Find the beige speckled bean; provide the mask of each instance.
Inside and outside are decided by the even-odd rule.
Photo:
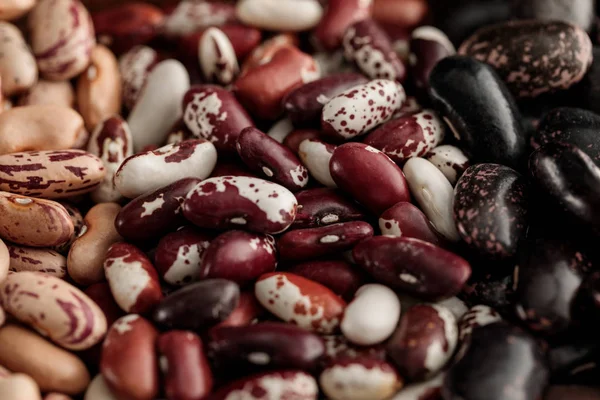
[[[3,154],[35,150],[56,150],[67,149],[75,146],[82,136],[87,136],[82,117],[75,110],[65,107],[50,105],[32,105],[34,106],[17,107],[0,113],[0,154]]]
[[[13,374],[6,378],[0,380],[0,398],[8,400],[41,400],[41,396],[39,388],[32,378],[24,374]]]
[[[42,272],[62,279],[66,276],[67,268],[66,258],[55,251],[45,248],[36,248],[19,246],[12,244],[7,245],[10,256],[10,271],[14,272],[31,271]]]
[[[34,6],[36,2],[35,0],[3,0],[0,4],[0,20],[7,21],[13,20],[19,18],[31,10]]]
[[[37,247],[51,247],[65,243],[70,239],[74,231],[73,223],[66,209],[60,204],[53,201],[28,197],[0,191],[0,238],[22,245]]]
[[[0,282],[2,282],[6,277],[7,276],[10,265],[10,254],[7,245],[0,238]]]
[[[77,350],[87,349],[100,341],[106,332],[107,326],[106,319],[101,309],[90,298],[77,288],[63,280],[42,273],[32,272],[11,273],[0,286],[0,300],[5,310],[21,321],[30,325],[56,343],[68,349]]]
[[[67,264],[69,275],[76,283],[83,285],[88,285],[99,282],[104,281],[104,273],[103,264],[106,253],[109,247],[114,243],[123,240],[121,236],[116,232],[114,221],[122,206],[115,203],[101,203],[91,208],[85,216],[85,226],[82,233],[75,241],[72,245],[68,255]]]
[[[24,92],[33,86],[36,82],[38,78],[37,64],[19,29],[11,23],[5,22],[0,22],[0,75],[2,78],[2,93],[6,96],[12,96]]]
[[[113,53],[106,47],[102,45],[98,45],[92,50],[90,64],[84,72],[80,75],[77,85],[77,99],[79,110],[84,119],[87,127],[91,130],[100,122],[111,115],[120,113],[121,108],[122,88],[119,67],[117,59]]]
[[[84,391],[90,380],[89,374],[84,364],[78,357],[55,345],[31,330],[15,324],[8,324],[0,329],[0,364],[4,365],[13,372],[25,373],[33,378],[44,392],[57,392],[69,394],[76,394]]]
[[[69,108],[73,108],[75,104],[75,92],[69,81],[58,81],[38,80],[38,82],[26,93],[21,96],[18,101],[18,106],[37,105],[52,105],[61,106]]]

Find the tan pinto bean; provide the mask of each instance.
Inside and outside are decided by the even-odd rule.
[[[74,230],[73,223],[66,209],[60,204],[53,201],[33,198],[0,191],[0,214],[1,218],[0,229],[0,238],[9,240],[18,244],[36,247],[50,247],[60,245],[70,240]]]
[[[7,245],[0,238],[0,282],[1,282],[7,277],[10,264],[10,254]]]
[[[104,280],[104,274],[103,263],[108,248],[113,244],[123,239],[117,232],[115,226],[114,221],[122,206],[115,203],[101,203],[91,208],[85,216],[85,225],[80,236],[75,241],[72,245],[68,255],[67,264],[69,275],[75,282],[81,285],[88,285],[100,282]]]
[[[14,374],[9,377],[0,380],[0,394],[2,399],[11,400],[41,400],[41,396],[39,388],[32,378],[24,374]]]
[[[52,105],[32,105],[34,106],[17,107],[0,113],[0,154],[5,154],[33,150],[59,150],[74,147],[82,137],[87,135],[82,117],[75,111],[69,108]]]
[[[90,298],[77,288],[63,280],[39,272],[21,272],[10,274],[0,286],[0,300],[5,310],[19,320],[32,326],[38,331],[63,347],[74,350],[81,350],[89,348],[100,341],[106,332],[107,326],[105,317],[101,309]]]
[[[38,76],[37,66],[34,58],[21,33],[17,27],[10,23],[6,22],[0,22],[0,75],[2,78],[2,94],[8,96],[12,96],[26,91],[36,83]]]
[[[17,19],[24,15],[32,9],[35,5],[36,1],[34,0],[3,0],[0,6],[0,20],[6,21],[13,20]]]
[[[55,105],[70,108],[74,108],[75,102],[75,93],[73,88],[69,81],[57,81],[39,80],[29,91],[20,97],[17,104],[20,106],[37,105]]]
[[[10,265],[9,269],[13,272],[32,271],[42,272],[60,278],[65,278],[67,270],[67,261],[65,257],[55,251],[45,248],[36,248],[20,246],[8,244],[8,248],[10,256]]]
[[[85,72],[80,75],[77,85],[77,98],[79,110],[83,117],[87,127],[91,130],[100,122],[111,115],[119,113],[121,109],[122,88],[118,62],[114,54],[106,47],[102,45],[98,45],[92,50],[90,64]]]
[[[90,380],[89,374],[84,364],[78,357],[63,349],[53,344],[34,332],[18,325],[8,324],[0,329],[0,363],[14,372],[27,374],[32,377],[42,390],[46,392],[54,391],[74,395],[82,392],[87,386]]]

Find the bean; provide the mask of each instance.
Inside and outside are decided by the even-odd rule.
[[[312,176],[323,185],[332,188],[338,187],[337,186],[331,175],[329,166],[332,155],[337,146],[326,143],[318,139],[306,139],[300,143],[298,150],[298,155]]]
[[[86,391],[84,398],[84,400],[117,400],[113,393],[109,389],[102,374],[98,374],[91,382]]]
[[[443,372],[430,379],[419,383],[414,383],[406,386],[391,399],[393,400],[437,400],[441,399],[441,389],[445,375],[445,373]]]
[[[0,393],[6,398],[12,400],[42,400],[39,388],[31,377],[20,373],[18,374],[14,374],[9,377],[0,380]]]
[[[38,78],[38,71],[34,56],[27,45],[23,36],[17,27],[10,23],[6,22],[0,22],[0,50],[3,55],[0,59],[0,76],[2,80],[2,95],[11,96],[22,93],[34,86]]]
[[[105,281],[99,283],[93,284],[87,287],[83,292],[98,305],[104,314],[107,320],[107,326],[111,326],[114,322],[125,314],[115,301],[111,292],[109,283]]]
[[[59,202],[59,204],[63,206],[67,212],[70,219],[74,227],[74,230],[69,240],[57,246],[50,247],[54,250],[64,255],[68,253],[72,244],[75,240],[81,233],[84,228],[84,218],[80,211],[73,205],[65,201]]]
[[[123,103],[129,110],[133,109],[139,98],[142,90],[147,82],[148,76],[153,67],[158,63],[158,55],[156,51],[149,47],[140,45],[134,47],[124,54],[119,57],[119,68],[122,84],[122,97]]]
[[[370,16],[372,9],[372,0],[363,1],[359,0],[330,0],[324,14],[319,23],[315,28],[313,34],[317,42],[326,50],[333,50],[339,47],[344,33],[349,26],[356,21],[359,21]]]
[[[415,206],[407,202],[399,202],[385,211],[379,218],[379,225],[382,235],[402,237],[410,237],[422,240],[437,245],[441,244],[437,234],[431,225],[425,214]]]
[[[210,332],[220,327],[231,326],[233,327],[238,326],[247,326],[254,322],[263,314],[264,310],[255,298],[253,291],[242,291],[240,295],[239,301],[237,306],[226,319],[213,327],[208,331]]]
[[[292,132],[294,128],[290,118],[284,118],[272,125],[272,127],[267,131],[267,135],[274,139],[279,143],[283,143],[286,137]]]
[[[457,147],[450,145],[443,145],[435,148],[428,153],[425,158],[439,169],[453,186],[455,185],[458,179],[470,165],[469,160],[462,151],[462,150]]]
[[[318,130],[314,129],[296,129],[287,134],[282,143],[287,147],[291,149],[294,153],[299,154],[299,147],[302,142],[307,139],[319,139],[320,134]]]
[[[256,1],[242,0],[236,5],[236,15],[245,24],[267,30],[280,31],[301,31],[308,30],[316,26],[321,18],[323,11],[321,6],[317,0],[310,0],[299,4],[293,1],[287,0],[260,0]]]
[[[2,8],[1,20],[12,20],[17,19],[25,14],[31,10],[35,6],[36,2],[33,0],[18,0],[5,3]]]
[[[469,342],[469,340],[474,330],[480,327],[502,321],[502,318],[496,311],[489,307],[484,305],[476,305],[469,309],[469,311],[460,319],[458,324],[459,330],[459,344],[462,346]]]
[[[308,189],[297,193],[298,209],[292,228],[312,228],[320,226],[325,226],[334,223],[365,219],[366,215],[357,205],[349,200],[338,190],[326,188],[317,188],[313,189]]]
[[[322,363],[325,367],[329,365],[333,362],[344,360],[352,360],[356,359],[361,360],[370,360],[385,361],[386,357],[386,352],[383,345],[367,346],[358,346],[351,343],[342,335],[327,335],[322,337],[325,343],[325,353],[322,359]]]
[[[74,108],[75,104],[75,92],[69,81],[50,81],[39,79],[27,92],[20,96],[17,104],[20,106],[41,105],[54,105],[69,108]]]
[[[184,0],[178,4],[172,12],[166,16],[163,27],[164,31],[167,36],[179,36],[191,33],[212,26],[218,26],[236,21],[236,9],[234,5],[216,3],[204,4],[196,2],[192,0]]]
[[[199,45],[198,56],[201,68],[205,78],[210,82],[216,82],[222,85],[228,85],[234,80],[239,72],[238,60],[232,44],[226,34],[215,26],[206,30],[201,37]]]
[[[429,10],[428,2],[421,0],[375,0],[373,10],[373,15],[376,20],[387,23],[398,25],[405,28],[410,28],[418,25],[426,16]]]
[[[8,274],[10,266],[10,253],[7,245],[0,238],[0,283],[5,280]]]
[[[10,265],[9,270],[13,272],[32,271],[42,272],[62,279],[66,277],[67,269],[67,261],[65,257],[54,251],[47,249],[26,247],[8,244],[8,252],[10,256]]]
[[[242,74],[270,60],[278,50],[284,47],[293,46],[299,46],[299,39],[293,33],[282,33],[272,37],[253,49],[244,62],[242,66]]]

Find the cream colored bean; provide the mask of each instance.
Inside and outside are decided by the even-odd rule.
[[[7,245],[0,238],[0,283],[7,277],[10,266],[10,254]]]
[[[11,96],[25,92],[35,84],[38,78],[37,64],[19,29],[9,22],[0,22],[0,75],[2,78],[2,93],[7,96]]]
[[[6,378],[0,380],[0,399],[5,400],[41,400],[41,396],[39,387],[33,379],[27,375],[18,373],[19,374],[13,374]]]
[[[36,248],[19,246],[12,244],[8,244],[8,248],[10,256],[10,271],[15,272],[29,271],[38,272],[42,272],[62,279],[66,276],[67,268],[66,258],[55,251],[45,248]]]
[[[85,227],[80,237],[78,237],[72,245],[68,255],[67,264],[69,275],[76,283],[83,285],[88,285],[99,282],[104,281],[104,273],[103,264],[106,252],[112,244],[122,240],[122,238],[117,232],[115,228],[114,221],[121,208],[117,203],[101,203],[91,208],[85,217]]]
[[[3,0],[0,4],[0,20],[7,21],[14,20],[19,18],[24,15],[31,10],[34,6],[36,2],[35,0]]]
[[[107,385],[102,375],[98,374],[92,381],[87,390],[85,394],[84,400],[118,400],[115,396],[110,390]]]
[[[52,105],[73,108],[75,104],[75,92],[69,81],[57,81],[39,80],[30,90],[19,98],[18,103],[19,106],[37,105]]]
[[[81,136],[87,135],[82,117],[75,111],[69,108],[51,105],[36,105],[32,106],[18,107],[0,113],[0,154],[5,154],[33,150],[58,150],[71,148],[77,143]]]
[[[0,191],[0,234],[0,238],[22,245],[37,247],[49,247],[61,245],[70,239],[74,231],[73,223],[66,209],[60,204],[53,201],[28,197]]]
[[[0,300],[6,311],[22,322],[30,325],[38,331],[63,347],[74,350],[81,350],[89,348],[100,341],[106,332],[107,326],[106,319],[101,309],[90,298],[77,288],[63,280],[42,273],[32,272],[11,273],[0,286]]]
[[[43,400],[72,400],[72,398],[71,397],[61,393],[49,393],[44,396]]]
[[[114,54],[106,47],[102,45],[98,45],[92,50],[90,64],[84,72],[80,76],[77,85],[77,99],[79,110],[89,130],[91,130],[99,123],[111,115],[120,113],[121,108],[122,88],[118,62]]]
[[[32,48],[36,57],[40,73],[48,79],[55,80],[67,80],[79,75],[89,65],[91,49],[95,46],[95,38],[93,24],[90,16],[83,3],[77,0],[40,0],[29,15],[28,21]]]
[[[90,376],[83,362],[76,356],[65,350],[58,347],[36,333],[23,327],[13,324],[8,324],[0,329],[0,363],[13,372],[24,373],[32,377],[44,392],[58,392],[75,395],[82,392],[90,382]]]

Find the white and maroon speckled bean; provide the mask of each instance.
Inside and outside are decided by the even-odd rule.
[[[58,253],[52,250],[43,248],[34,248],[14,245],[13,243],[7,245],[10,256],[10,271],[15,272],[29,271],[45,273],[62,279],[66,276],[67,268],[67,261],[65,257]]]
[[[470,165],[469,160],[462,150],[457,147],[450,145],[443,145],[435,148],[426,155],[426,159],[438,168],[446,177],[450,183],[454,186],[462,174]]]
[[[280,185],[256,178],[237,176],[224,176],[222,177],[210,178],[198,184],[194,189],[190,191],[183,204],[183,212],[185,217],[198,226],[213,229],[228,229],[243,228],[261,233],[275,234],[284,231],[293,223],[296,213],[297,201],[294,195],[287,189]]]
[[[366,84],[349,89],[334,97],[324,105],[322,116],[322,128],[324,133],[341,140],[347,140],[362,134],[389,120],[396,111],[401,108],[406,98],[405,90],[399,83],[389,80],[377,79]]]
[[[168,59],[157,64],[148,75],[146,83],[141,91],[138,99],[130,113],[127,120],[131,130],[134,144],[134,151],[139,151],[146,146],[159,144],[163,142],[172,126],[182,117],[181,100],[190,86],[190,79],[186,68],[178,60]]]
[[[89,348],[97,343],[103,338],[107,328],[106,319],[100,308],[86,295],[77,288],[62,280],[43,273],[33,272],[11,273],[0,286],[0,300],[4,309],[22,322],[30,325],[42,334],[47,336],[56,343],[66,348],[74,350],[81,350]]]
[[[293,0],[242,0],[237,3],[236,13],[239,19],[245,24],[266,30],[291,32],[308,30],[316,26],[322,17],[323,10],[318,0],[305,0],[300,2]]]
[[[300,158],[312,176],[320,183],[327,187],[336,188],[337,186],[331,175],[329,165],[333,152],[337,146],[326,143],[318,139],[306,139],[300,143],[298,154]]]
[[[293,370],[286,370],[282,371],[275,371],[258,374],[242,378],[226,385],[209,396],[209,400],[276,400],[317,400],[319,391],[318,386],[314,378],[305,372]]]
[[[372,9],[373,0],[329,0],[325,12],[318,25],[314,30],[313,35],[320,48],[330,51],[334,50],[340,46],[345,31],[352,23],[369,17],[371,13]]]
[[[78,0],[40,0],[29,15],[30,40],[40,73],[50,80],[68,80],[78,75],[88,66],[92,49],[96,44],[92,20],[85,6]]]
[[[230,84],[236,77],[239,72],[239,67],[236,55],[232,44],[227,36],[219,28],[213,27],[206,30],[199,41],[198,58],[205,78],[210,82],[215,82],[224,85]]]
[[[114,179],[115,186],[124,197],[133,198],[168,185],[186,177],[195,177],[201,179],[208,178],[216,164],[217,154],[214,144],[202,139],[193,139],[175,144],[167,145],[153,151],[148,151],[131,156],[124,161],[116,172]]]
[[[155,50],[146,46],[137,46],[120,56],[119,61],[119,70],[121,75],[123,103],[129,110],[133,109],[147,81],[148,76],[153,67],[157,64],[159,56]]]
[[[406,177],[407,182],[413,196],[425,214],[429,219],[437,231],[450,241],[458,241],[460,237],[457,230],[453,215],[453,208],[454,191],[452,186],[440,170],[435,167],[432,163],[422,158],[415,157],[408,160],[405,165],[403,171]]]
[[[10,23],[6,22],[0,22],[0,76],[2,80],[2,94],[6,96],[12,96],[28,90],[35,84],[38,78],[38,73],[36,61],[27,45],[23,36],[17,27]]]
[[[445,376],[445,372],[442,372],[430,379],[423,382],[414,383],[405,387],[393,397],[389,400],[439,400],[441,395],[441,390]]]
[[[215,2],[208,2],[192,0],[185,0],[180,2],[170,15],[166,17],[163,28],[164,32],[167,36],[182,36],[193,33],[212,26],[220,26],[229,23],[236,22],[235,6],[230,4],[223,4]]]

